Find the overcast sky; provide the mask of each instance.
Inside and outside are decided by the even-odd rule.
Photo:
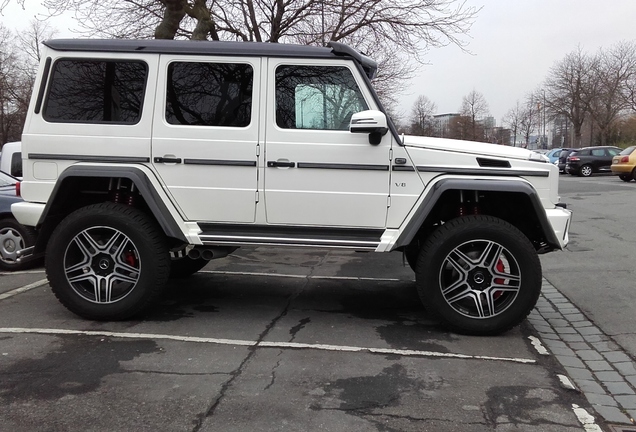
[[[467,0],[467,5],[483,7],[470,32],[468,48],[473,55],[465,53],[453,45],[431,50],[425,58],[431,65],[418,66],[418,76],[411,82],[399,108],[407,116],[416,97],[422,93],[437,105],[438,113],[458,112],[462,98],[473,89],[483,94],[498,125],[507,111],[515,106],[517,100],[522,101],[525,95],[541,85],[551,66],[576,49],[579,44],[587,52],[593,53],[602,47],[609,47],[622,40],[636,40],[636,0]]]
[[[483,7],[466,39],[471,54],[466,53],[454,45],[431,50],[424,58],[431,64],[417,66],[417,75],[406,88],[399,110],[407,117],[415,98],[421,94],[425,95],[437,105],[438,113],[458,112],[463,96],[474,90],[483,93],[498,124],[507,111],[523,100],[525,95],[541,85],[551,66],[580,45],[585,51],[594,52],[601,47],[610,47],[621,40],[636,40],[636,0],[466,0],[468,6]],[[16,0],[12,0],[0,18],[6,27],[15,29],[16,23],[26,23],[39,9],[40,0],[25,0],[25,11],[21,11],[16,4]],[[59,30],[58,37],[73,37],[68,27],[73,25],[72,20],[58,20],[51,22]]]

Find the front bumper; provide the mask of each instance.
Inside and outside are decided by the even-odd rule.
[[[566,209],[561,207],[557,207],[553,209],[547,209],[545,210],[548,221],[549,221],[561,249],[565,248],[569,241],[569,232],[572,216],[572,211]]]

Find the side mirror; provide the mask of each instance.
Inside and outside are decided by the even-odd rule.
[[[351,133],[365,133],[369,134],[369,143],[373,145],[378,145],[381,141],[382,137],[388,132],[388,122],[385,114],[379,111],[373,110],[368,110],[353,114],[351,118],[349,129]]]

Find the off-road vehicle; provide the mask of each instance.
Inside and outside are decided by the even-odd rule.
[[[558,202],[558,170],[539,155],[520,148],[435,138],[399,136],[371,86],[378,64],[351,47],[336,42],[324,47],[236,42],[132,40],[53,40],[46,42],[22,138],[24,179],[20,188],[25,202],[14,204],[13,211],[18,220],[40,232],[33,254],[45,253],[47,275],[53,292],[68,309],[86,318],[101,320],[125,319],[141,312],[159,296],[169,276],[191,274],[202,268],[209,259],[225,256],[241,246],[318,247],[380,252],[401,251],[415,272],[417,289],[428,312],[457,331],[476,334],[498,334],[521,322],[532,309],[540,293],[542,275],[538,254],[565,247],[571,214]]]

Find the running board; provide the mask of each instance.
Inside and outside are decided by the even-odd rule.
[[[266,245],[273,246],[293,246],[331,248],[343,248],[361,250],[375,250],[380,243],[381,237],[384,232],[383,229],[318,228],[317,227],[242,225],[198,224],[202,231],[199,236],[204,245],[221,245],[242,246],[247,245],[262,246]]]

